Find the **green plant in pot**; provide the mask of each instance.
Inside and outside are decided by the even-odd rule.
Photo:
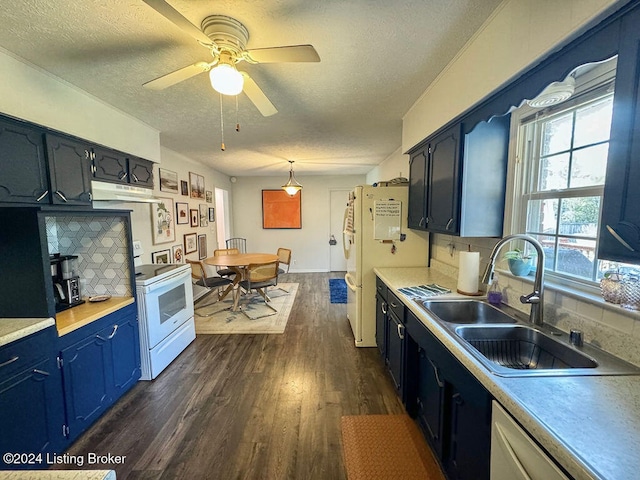
[[[509,269],[511,273],[517,276],[526,276],[530,273],[532,266],[531,259],[535,257],[535,253],[529,254],[518,248],[514,248],[516,249],[505,252],[504,257],[508,262]]]

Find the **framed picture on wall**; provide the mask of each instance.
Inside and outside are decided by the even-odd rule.
[[[301,229],[301,191],[299,191],[293,196],[288,195],[283,189],[271,190],[265,190],[262,190],[262,202],[263,224],[264,229]]]
[[[171,252],[168,248],[164,250],[156,251],[157,252],[152,252],[152,263],[155,264],[167,264],[172,263],[171,260]]]
[[[190,209],[190,226],[193,227],[198,227],[199,225],[199,210],[197,209]]]
[[[184,263],[184,250],[183,245],[179,244],[178,245],[174,245],[172,248],[172,263]]]
[[[195,252],[197,249],[197,234],[195,233],[190,233],[188,234],[184,234],[184,251],[185,255],[188,254]]]
[[[173,200],[169,198],[159,198],[160,202],[151,204],[151,217],[153,244],[159,244],[175,241],[175,231],[173,209]]]
[[[199,259],[203,259],[207,257],[207,251],[206,234],[200,234],[202,235],[198,235],[198,245]]]
[[[211,206],[208,210],[208,217],[209,222],[215,222],[215,209],[212,207]]]
[[[189,180],[191,191],[191,198],[205,199],[205,187],[204,176],[191,172],[189,172]]]
[[[208,208],[206,204],[200,204],[199,207],[199,219],[200,227],[207,227],[208,225],[208,213],[207,208]]]
[[[159,168],[160,186],[160,190],[172,193],[178,194],[178,177],[177,173],[172,171],[161,168]]]
[[[180,181],[181,189],[181,194],[185,196],[188,196],[189,194],[188,182],[186,180],[182,180]]]
[[[212,191],[206,191],[206,201],[207,203],[211,203],[213,202],[212,195]]]
[[[184,202],[176,202],[176,224],[189,224],[190,222],[189,211],[189,207],[188,203]]]

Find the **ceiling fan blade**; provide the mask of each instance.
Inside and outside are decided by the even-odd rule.
[[[212,43],[211,39],[204,34],[199,28],[194,25],[176,10],[163,0],[142,0],[148,5],[184,31],[200,42],[208,45]]]
[[[296,62],[320,62],[320,58],[315,48],[311,45],[295,45],[293,46],[288,46],[254,49],[247,50],[246,53],[252,60],[258,63],[273,63]]]
[[[143,87],[153,90],[162,90],[192,77],[209,70],[211,66],[208,62],[198,62],[194,64],[187,66],[143,84]]]
[[[267,117],[275,114],[278,111],[251,77],[245,72],[239,72],[243,75],[244,79],[243,91],[260,112],[263,116]]]

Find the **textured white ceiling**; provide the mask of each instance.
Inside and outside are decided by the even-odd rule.
[[[161,131],[162,145],[227,174],[236,176],[280,174],[288,170],[287,160],[295,160],[296,174],[364,174],[400,147],[403,115],[498,5],[501,0],[206,0],[168,0],[172,6],[198,27],[207,15],[222,14],[234,17],[246,26],[250,34],[248,49],[312,43],[321,57],[321,63],[242,65],[278,109],[276,116],[263,118],[243,94],[238,97],[238,117],[242,131],[235,133],[235,100],[226,96],[223,101],[226,151],[221,152],[220,98],[211,88],[205,73],[162,91],[145,90],[141,84],[186,65],[212,58],[205,48],[140,0],[0,0],[0,46]]]

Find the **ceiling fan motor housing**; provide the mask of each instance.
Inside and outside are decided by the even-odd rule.
[[[201,29],[212,41],[220,50],[228,50],[236,57],[241,57],[244,50],[249,39],[249,33],[245,26],[234,18],[222,15],[213,15],[205,18],[201,24]]]

